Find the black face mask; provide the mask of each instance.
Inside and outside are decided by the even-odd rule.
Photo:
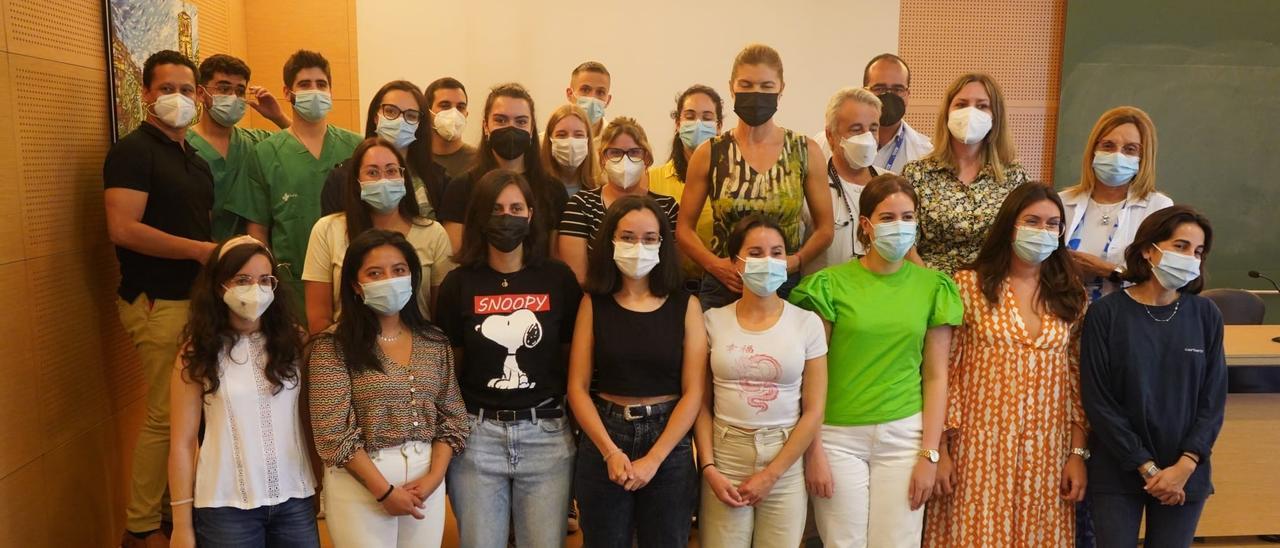
[[[530,230],[529,218],[503,214],[501,215],[496,214],[491,216],[484,229],[484,233],[489,244],[503,253],[511,252],[523,243]]]
[[[905,113],[905,103],[903,99],[894,93],[887,92],[876,96],[880,99],[882,106],[882,111],[879,122],[880,126],[890,126],[899,122],[903,117]]]
[[[775,93],[743,92],[735,93],[734,108],[735,114],[748,125],[754,127],[759,126],[769,121],[776,114],[779,94]]]
[[[489,138],[489,143],[492,150],[500,157],[508,161],[517,159],[527,151],[531,142],[531,136],[529,132],[513,126],[508,126],[491,131]]]

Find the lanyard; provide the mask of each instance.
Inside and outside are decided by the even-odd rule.
[[[903,143],[905,131],[905,125],[901,126],[895,138],[893,147],[884,168],[889,171],[894,171],[893,167],[900,150]]]
[[[1106,259],[1122,217],[1127,209],[1127,198],[1117,211],[1115,220],[1102,249],[1100,257]],[[1082,242],[1082,228],[1086,223],[1088,207],[1092,200],[1085,203],[1085,210],[1067,242],[1070,249],[1078,250]],[[1092,283],[1087,284],[1090,295],[1090,302],[1094,302],[1102,296],[1101,291],[1104,280],[1100,277],[1095,277]]]
[[[858,256],[856,251],[857,239],[857,219],[854,213],[850,197],[845,191],[843,184],[833,163],[833,159],[828,159],[828,173],[831,185],[841,199],[841,203],[845,206],[848,216],[848,221],[836,225],[837,230],[853,224],[853,237],[851,245],[851,256]],[[871,175],[876,177],[877,173],[874,167],[868,167]]]

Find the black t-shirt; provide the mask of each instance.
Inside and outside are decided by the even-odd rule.
[[[569,197],[563,185],[549,180],[529,180],[531,187],[538,196],[538,203],[533,204],[534,216],[538,217],[540,212],[548,212],[542,214],[539,224],[545,230],[555,230],[559,223]],[[466,212],[475,183],[479,178],[473,169],[452,180],[446,185],[437,219],[442,222],[465,223]]]
[[[1123,290],[1105,296],[1090,306],[1083,323],[1080,365],[1082,402],[1090,424],[1089,490],[1099,493],[1141,494],[1145,491],[1138,467],[1150,459],[1161,469],[1174,464],[1185,450],[1200,455],[1200,462],[1183,487],[1189,500],[1202,500],[1212,492],[1210,453],[1223,423],[1227,384],[1221,313],[1211,301],[1196,295],[1182,295],[1174,305],[1148,307],[1134,300]]]
[[[448,274],[441,285],[436,314],[438,324],[448,336],[453,346],[462,348],[462,360],[457,372],[462,395],[469,409],[524,409],[535,407],[549,399],[560,400],[565,396],[567,376],[566,355],[562,347],[571,341],[582,293],[572,271],[562,262],[547,260],[540,265],[530,266],[511,274],[500,274],[487,266],[458,268]]]
[[[596,389],[603,393],[632,397],[652,397],[681,394],[682,383],[683,349],[685,331],[685,317],[689,298],[684,292],[674,292],[658,309],[647,312],[638,312],[622,308],[611,295],[592,295],[593,367],[596,377]]]
[[[149,122],[145,122],[110,147],[103,167],[104,187],[130,189],[147,193],[147,201],[141,222],[168,234],[197,241],[211,241],[211,211],[213,203],[213,176],[207,163],[197,155],[193,147],[175,142]],[[131,303],[141,292],[153,299],[186,300],[202,263],[192,260],[169,259],[146,255],[117,245],[116,254],[120,264],[121,278],[118,295]]]

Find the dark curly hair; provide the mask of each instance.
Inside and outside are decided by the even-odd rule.
[[[715,107],[716,123],[718,127],[723,121],[723,101],[719,94],[711,87],[700,84],[694,84],[677,96],[675,109],[671,113],[671,118],[680,124],[680,116],[687,98],[697,94],[707,95],[712,101]],[[673,162],[680,181],[685,183],[688,167],[688,161],[684,153],[684,144],[677,129],[673,137],[669,159]]]
[[[252,257],[262,255],[270,261],[272,274],[278,277],[277,266],[266,248],[260,245],[246,244],[236,245],[222,252],[225,242],[216,248],[196,279],[191,295],[189,320],[183,332],[183,339],[186,343],[180,355],[185,376],[189,381],[202,383],[205,396],[215,393],[220,385],[219,355],[234,344],[238,336],[230,324],[230,311],[223,300],[223,286],[237,274]],[[291,308],[287,285],[281,284],[275,289],[275,298],[260,318],[260,329],[266,340],[267,359],[264,375],[273,387],[273,394],[279,392],[286,382],[298,383],[301,356],[304,342],[302,332]]]

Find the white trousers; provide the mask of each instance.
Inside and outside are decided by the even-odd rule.
[[[800,544],[805,525],[807,500],[802,460],[797,460],[774,484],[768,495],[755,506],[736,508],[725,505],[704,482],[701,494],[701,507],[699,517],[699,531],[701,546],[712,547],[794,548]],[[793,428],[764,428],[753,431],[743,430],[718,421],[713,426],[713,452],[716,469],[736,486],[767,466],[777,455],[789,437]]]
[[[325,472],[323,496],[325,504],[326,524],[334,547],[407,548],[437,547],[441,545],[444,527],[446,499],[444,482],[425,500],[425,508],[419,510],[425,518],[419,521],[412,516],[391,516],[386,513],[373,495],[349,472],[343,468],[327,467]],[[419,479],[428,471],[431,458],[431,446],[429,442],[411,441],[404,444],[370,452],[370,458],[387,481],[398,486]]]
[[[882,424],[859,426],[822,426],[821,436],[833,480],[833,494],[832,498],[812,497],[816,524],[825,548],[893,548],[920,547],[925,507],[911,511],[908,490],[913,469],[919,459],[922,440],[922,415],[918,413],[910,417]]]

